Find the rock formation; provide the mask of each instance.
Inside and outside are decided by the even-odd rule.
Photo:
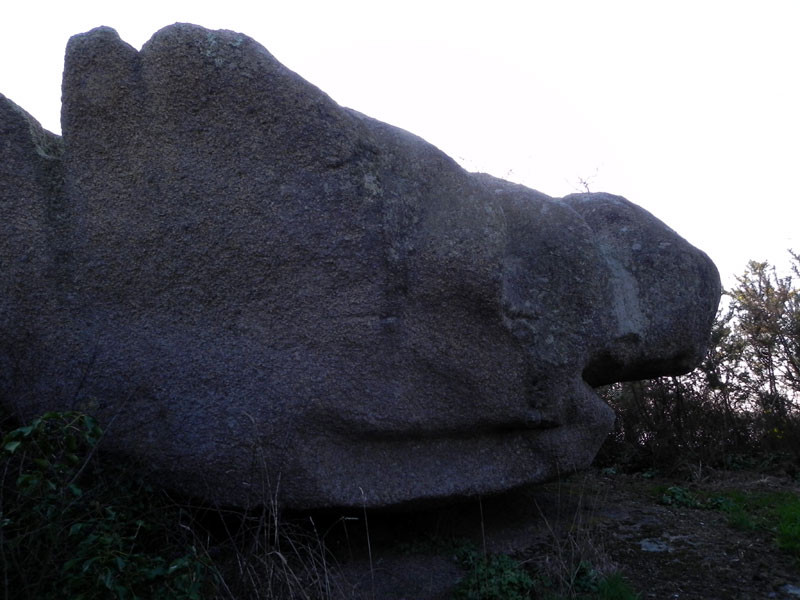
[[[591,386],[689,371],[701,359],[720,295],[719,273],[708,258],[647,212],[618,196],[585,193],[558,199],[487,175],[471,174],[419,137],[340,106],[243,35],[178,23],[160,31],[138,52],[105,27],[74,37],[68,42],[63,84],[62,139],[50,133],[8,99],[0,96],[0,401],[26,418],[47,409],[75,408],[95,412],[107,430],[106,448],[134,458],[158,481],[215,502],[245,506],[275,498],[287,507],[382,506],[504,490],[588,465],[612,425],[613,415]]]

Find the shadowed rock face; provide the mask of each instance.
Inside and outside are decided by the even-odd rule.
[[[602,383],[688,372],[702,356],[721,290],[713,262],[648,213],[617,195],[581,194],[559,199],[490,176],[467,173],[446,155],[416,136],[343,107],[276,61],[263,47],[244,35],[179,24],[158,31],[139,53],[106,27],[70,39],[63,81],[63,142],[4,97],[0,97],[0,401],[27,417],[47,409],[79,408],[97,413],[108,430],[107,448],[141,459],[159,481],[216,502],[247,506],[275,495],[284,506],[386,505],[499,491],[588,465],[612,424],[613,414],[591,389]]]

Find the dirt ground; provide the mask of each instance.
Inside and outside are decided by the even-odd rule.
[[[470,545],[482,552],[510,554],[532,575],[546,573],[555,578],[570,575],[582,560],[602,574],[620,571],[642,599],[731,600],[800,598],[800,567],[795,559],[779,550],[770,531],[733,529],[723,511],[661,504],[661,491],[676,484],[690,491],[738,490],[743,491],[780,491],[800,494],[800,485],[791,478],[740,472],[698,472],[693,480],[628,475],[592,470],[556,482],[532,487],[503,495],[409,514],[377,513],[317,516],[317,524],[338,563],[334,580],[337,596],[355,599],[396,600],[446,600],[466,573],[454,558],[459,546]]]

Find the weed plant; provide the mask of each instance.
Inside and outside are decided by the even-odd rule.
[[[563,565],[564,570],[556,573],[551,569],[539,572],[529,572],[525,565],[504,554],[485,555],[474,547],[464,546],[457,551],[456,559],[468,572],[457,586],[452,596],[453,600],[523,600],[535,598],[546,600],[637,600],[639,596],[621,574],[616,571],[605,574],[597,569],[587,559],[574,565]]]
[[[459,563],[470,572],[458,585],[453,596],[453,600],[522,600],[527,599],[534,586],[534,581],[512,558],[504,554],[494,555],[484,555],[475,549],[465,547],[457,556]]]
[[[687,508],[703,508],[704,504],[689,490],[681,486],[671,486],[666,489],[660,498],[660,502],[665,505]]]

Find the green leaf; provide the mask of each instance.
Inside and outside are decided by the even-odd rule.
[[[152,580],[157,578],[162,577],[167,574],[167,573],[163,566],[159,565],[146,570],[144,572],[147,578]]]
[[[69,531],[69,535],[74,535],[80,532],[80,530],[86,525],[83,523],[75,523],[70,527]]]
[[[17,441],[12,441],[8,442],[4,445],[4,449],[10,453],[14,453],[21,444],[21,441],[15,440]]]
[[[92,557],[83,562],[82,567],[82,572],[86,573],[87,572],[91,569],[92,565],[97,561],[97,557]]]

